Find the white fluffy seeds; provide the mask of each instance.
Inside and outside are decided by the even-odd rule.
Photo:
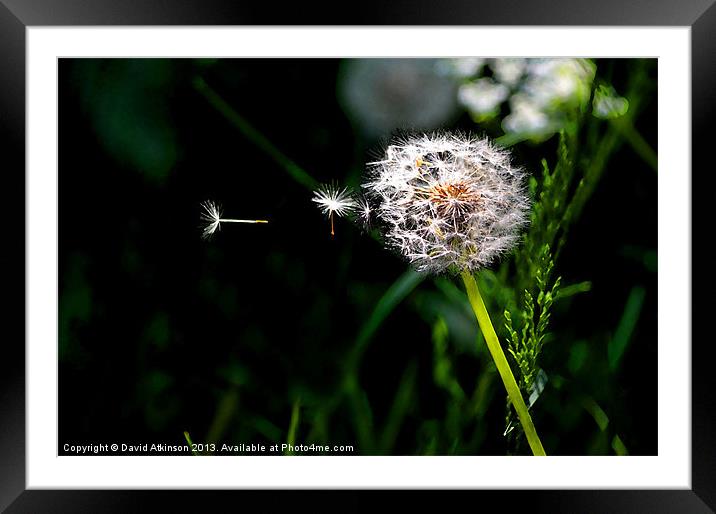
[[[202,234],[205,239],[209,237],[220,228],[221,214],[221,210],[220,206],[211,200],[207,200],[201,204],[203,211],[201,215],[201,219],[205,223]]]
[[[326,184],[319,187],[314,193],[313,201],[318,204],[321,211],[330,219],[331,225],[331,236],[335,236],[334,221],[334,217],[342,217],[355,211],[359,206],[356,201],[349,192],[347,188],[341,188],[332,184]]]
[[[349,193],[347,188],[339,188],[337,185],[327,184],[319,187],[314,193],[313,201],[317,203],[322,212],[329,217],[333,215],[341,217],[355,210],[357,206],[356,202]]]
[[[489,264],[517,243],[520,230],[526,223],[530,202],[525,190],[523,171],[511,165],[509,153],[492,145],[488,140],[453,134],[429,134],[407,137],[388,147],[382,160],[369,164],[367,179],[363,187],[374,205],[374,215],[384,224],[387,244],[399,251],[420,271],[439,273],[444,272],[474,271]]]
[[[205,239],[210,238],[214,233],[220,229],[221,223],[233,223],[256,224],[267,224],[268,220],[248,220],[240,219],[222,218],[222,211],[220,205],[210,200],[207,200],[201,204],[202,210],[201,218],[204,224],[202,235]]]

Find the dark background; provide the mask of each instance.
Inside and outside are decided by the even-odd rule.
[[[330,239],[328,223],[310,201],[311,192],[296,182],[196,90],[194,79],[199,76],[273,144],[319,181],[358,182],[364,161],[380,147],[380,137],[360,131],[337,93],[346,67],[337,60],[60,60],[59,246],[60,308],[59,442],[75,444],[116,441],[183,444],[186,429],[195,441],[275,443],[285,441],[293,404],[300,398],[301,416],[296,441],[357,445],[357,453],[423,454],[437,438],[437,453],[504,454],[504,392],[494,379],[486,386],[485,415],[468,430],[480,435],[456,448],[442,438],[447,398],[434,384],[432,328],[436,310],[451,308],[430,278],[416,287],[379,328],[363,357],[359,374],[375,432],[379,434],[389,418],[402,377],[413,376],[411,392],[397,403],[406,407],[397,435],[389,446],[359,446],[355,427],[365,422],[342,400],[316,433],[316,417],[340,385],[345,358],[379,298],[406,269],[405,263],[346,220],[338,221],[336,239]],[[625,145],[611,158],[607,171],[568,240],[556,268],[566,284],[590,280],[592,290],[557,303],[551,326],[556,336],[545,349],[540,362],[550,378],[534,418],[549,454],[614,454],[610,443],[617,434],[631,454],[656,454],[656,227],[656,175]],[[607,345],[624,317],[626,304],[635,288],[643,288],[644,298],[621,367],[612,374],[605,365]],[[208,198],[222,202],[229,217],[271,219],[267,226],[225,226],[210,242],[200,239],[199,203]],[[469,390],[481,375],[492,372],[480,353],[451,331],[449,351],[458,378]],[[538,171],[540,158],[554,159],[556,137],[540,145],[519,144],[514,149],[517,162]],[[656,148],[656,90],[636,123],[643,136]],[[599,61],[597,74],[607,71],[617,90],[627,80],[633,61]],[[458,112],[443,126],[483,132],[466,114]],[[609,417],[606,430],[595,422],[591,400]]]

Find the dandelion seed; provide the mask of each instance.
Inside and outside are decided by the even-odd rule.
[[[340,188],[334,184],[326,184],[319,187],[314,193],[313,201],[318,204],[321,211],[329,217],[331,224],[331,236],[333,237],[335,233],[334,228],[334,216],[342,217],[356,210],[358,205],[349,193],[347,188]]]
[[[459,134],[446,133],[411,136],[398,141],[388,147],[382,160],[369,164],[364,189],[376,205],[375,215],[384,225],[387,244],[401,253],[419,270],[438,273],[448,271],[475,271],[509,250],[517,243],[520,229],[527,223],[529,200],[526,194],[522,169],[511,166],[509,153],[492,145],[488,140]]]
[[[203,210],[201,218],[205,223],[202,234],[204,238],[208,238],[214,233],[220,229],[220,223],[236,223],[259,224],[265,224],[269,222],[266,220],[248,220],[238,219],[222,218],[222,211],[220,205],[210,200],[207,200],[201,204]]]
[[[373,210],[368,200],[365,196],[359,196],[356,201],[356,210],[358,219],[360,220],[364,227],[369,227],[371,224],[371,219]]]

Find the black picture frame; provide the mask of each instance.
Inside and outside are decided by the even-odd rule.
[[[25,262],[28,257],[25,252],[25,36],[27,27],[53,25],[277,25],[302,23],[312,25],[561,25],[682,26],[691,28],[692,112],[692,275],[700,278],[692,284],[692,490],[544,491],[474,491],[480,500],[495,500],[498,495],[510,494],[510,507],[524,506],[532,511],[563,512],[716,512],[716,375],[712,371],[713,339],[705,330],[709,307],[708,292],[716,283],[706,267],[712,258],[704,248],[713,232],[711,207],[715,199],[713,162],[707,153],[716,136],[713,120],[716,107],[716,8],[713,0],[600,0],[548,0],[487,2],[482,0],[363,2],[350,6],[300,3],[284,6],[223,0],[175,0],[170,2],[91,0],[0,0],[0,137],[5,244],[0,256],[2,283],[13,286],[3,310],[6,326],[19,329],[3,339],[0,378],[0,507],[8,512],[85,512],[141,510],[147,500],[160,502],[165,511],[204,511],[216,493],[200,492],[176,494],[170,491],[51,491],[25,490]],[[262,495],[261,500],[268,509],[278,497]],[[423,502],[421,493],[412,497]]]

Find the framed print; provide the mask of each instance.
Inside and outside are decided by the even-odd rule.
[[[10,512],[105,508],[109,501],[125,512],[146,490],[349,489],[462,489],[482,495],[514,494],[515,502],[544,511],[712,511],[716,503],[714,430],[710,338],[694,329],[704,325],[712,274],[695,246],[710,231],[711,176],[706,143],[711,137],[715,8],[709,2],[657,3],[645,13],[637,4],[601,5],[598,13],[547,1],[518,9],[453,2],[451,10],[426,4],[419,13],[393,6],[358,24],[326,13],[297,26],[292,12],[188,1],[146,9],[95,2],[2,2],[2,124],[8,197],[24,199],[7,211],[7,232],[18,240],[4,256],[8,278],[24,276],[23,297],[5,311],[24,336],[7,337],[5,359],[2,504]],[[206,496],[181,500],[184,509],[201,508]]]

